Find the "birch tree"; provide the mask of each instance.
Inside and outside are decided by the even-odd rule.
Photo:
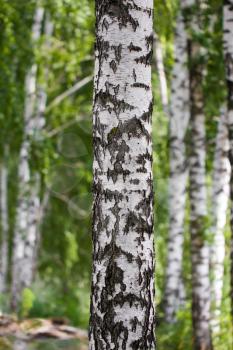
[[[202,86],[203,82],[203,48],[200,43],[198,36],[201,32],[202,18],[202,2],[197,2],[194,0],[185,0],[182,4],[186,18],[187,28],[189,32],[189,59],[190,91],[190,136],[190,157],[189,161],[190,187],[190,221],[191,243],[192,281],[192,314],[194,338],[194,348],[197,350],[208,350],[212,349],[212,344],[210,328],[210,287],[209,264],[210,253],[209,252],[209,246],[206,239],[207,198],[205,160],[206,162],[205,137],[205,124],[204,105],[203,90]]]
[[[170,222],[168,242],[168,250],[165,289],[165,305],[164,309],[165,315],[165,320],[170,323],[175,321],[176,312],[182,302],[180,292],[182,268],[184,222],[186,195],[187,173],[187,164],[185,144],[185,137],[190,114],[189,109],[189,85],[187,43],[187,37],[185,29],[183,15],[179,13],[177,19],[177,24],[175,36],[175,41],[174,64],[172,78],[170,114],[170,171],[169,194],[169,204]]]
[[[222,297],[223,293],[224,269],[225,247],[224,227],[225,229],[227,211],[229,196],[230,172],[230,166],[228,154],[229,152],[229,143],[226,111],[223,110],[219,119],[218,128],[214,161],[212,203],[212,214],[213,220],[212,231],[213,241],[211,247],[211,257],[212,279],[212,296],[213,304],[212,327],[213,332],[219,332],[220,328],[220,321]]]
[[[7,284],[8,260],[8,249],[9,235],[8,237],[9,229],[8,204],[8,168],[7,164],[8,154],[8,148],[7,144],[4,148],[4,151],[2,163],[0,167],[0,200],[1,222],[1,245],[0,268],[0,293],[6,292]]]
[[[157,70],[157,72],[160,84],[160,93],[163,109],[165,113],[167,113],[168,105],[168,91],[166,75],[164,64],[163,51],[161,43],[157,34],[158,33],[154,33],[154,45],[155,59]]]
[[[152,103],[151,80],[151,67],[153,36],[153,0],[140,0],[104,1],[96,0],[96,48],[93,121],[94,127],[94,162],[93,166],[94,178],[93,239],[93,266],[89,350],[122,349],[155,349],[154,326],[154,277],[153,222],[153,191],[151,125]]]
[[[36,63],[33,63],[28,71],[25,81],[25,99],[24,122],[23,139],[20,151],[18,173],[18,202],[16,212],[16,217],[14,237],[13,250],[12,275],[12,298],[11,302],[13,310],[17,308],[23,288],[29,284],[31,280],[31,268],[27,263],[27,256],[31,254],[31,250],[30,246],[34,243],[35,238],[33,224],[36,219],[34,216],[34,206],[38,206],[39,197],[38,188],[38,179],[36,179],[36,183],[33,184],[33,180],[31,176],[29,161],[30,159],[30,140],[35,130],[35,121],[34,117],[36,102],[36,85],[37,71],[38,67]],[[35,13],[32,31],[32,42],[35,44],[38,40],[41,34],[41,29],[44,13],[44,9],[40,7],[37,7]],[[33,195],[30,197],[30,190],[33,189]]]
[[[233,318],[233,0],[224,0],[224,14],[223,18],[224,36],[224,50],[226,70],[226,76],[228,91],[228,126],[229,130],[230,150],[231,175],[231,186],[230,190],[231,206],[231,230],[232,234],[231,247],[231,291],[232,313],[232,320]]]

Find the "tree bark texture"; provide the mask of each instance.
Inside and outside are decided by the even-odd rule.
[[[187,164],[185,139],[188,123],[190,118],[189,103],[189,84],[187,42],[187,37],[183,17],[180,12],[177,18],[177,23],[174,46],[175,44],[174,64],[172,78],[170,116],[170,168],[169,191],[169,205],[170,221],[168,241],[168,250],[165,287],[165,306],[164,304],[165,320],[172,324],[176,319],[176,313],[183,301],[180,292],[180,286],[182,282],[182,266],[184,231],[184,222],[186,195],[187,179]]]
[[[229,148],[228,128],[226,111],[224,110],[221,114],[218,125],[218,128],[214,161],[213,178],[212,207],[212,216],[213,220],[212,231],[213,242],[211,246],[211,258],[212,280],[212,299],[213,303],[212,326],[213,333],[216,333],[220,331],[220,325],[221,307],[223,291],[224,271],[225,247],[224,229],[226,224],[227,210],[229,198],[230,177]]]
[[[8,261],[8,238],[9,228],[8,205],[8,168],[7,164],[8,154],[8,148],[6,145],[4,149],[3,159],[2,163],[0,167],[0,199],[1,221],[1,245],[0,268],[0,293],[6,292],[7,286]]]
[[[37,121],[35,117],[36,105],[36,92],[37,66],[34,62],[26,75],[25,84],[25,97],[24,124],[24,130],[23,139],[20,151],[18,173],[18,201],[16,213],[16,217],[13,250],[12,273],[12,298],[11,303],[13,310],[19,306],[22,290],[26,287],[30,286],[32,279],[32,270],[31,261],[33,248],[36,238],[35,233],[35,229],[40,202],[39,199],[39,182],[38,175],[34,178],[30,170],[29,162],[30,158],[31,139],[36,131],[36,125]],[[44,8],[38,7],[35,13],[32,31],[32,39],[33,43],[37,42],[41,34],[41,30],[44,13]]]
[[[155,349],[154,324],[154,260],[153,237],[153,195],[151,121],[152,109],[151,68],[153,37],[153,0],[96,0],[96,48],[93,121],[94,129],[94,162],[93,166],[94,176],[93,239],[93,266],[89,350],[106,350]]]
[[[231,209],[231,217],[230,215],[232,237],[231,244],[231,292],[232,314],[232,321],[233,319],[233,0],[224,0],[224,14],[223,18],[224,34],[224,50],[226,70],[226,77],[228,92],[228,126],[229,130],[230,150],[231,175],[230,189]]]

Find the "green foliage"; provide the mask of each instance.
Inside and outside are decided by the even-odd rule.
[[[186,305],[186,309],[180,310],[177,316],[177,321],[175,324],[171,325],[162,324],[158,326],[157,336],[158,348],[160,350],[192,350],[192,325],[190,309],[190,305]]]
[[[30,311],[32,308],[35,300],[35,296],[32,290],[28,288],[25,288],[22,293],[22,298],[21,302],[20,313],[22,317],[26,317],[29,315]]]

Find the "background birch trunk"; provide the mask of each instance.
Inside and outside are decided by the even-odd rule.
[[[154,34],[154,47],[155,59],[158,77],[159,79],[160,92],[161,100],[164,112],[168,114],[168,89],[166,75],[164,64],[163,53],[162,45],[157,34],[155,32]]]
[[[228,154],[229,154],[229,146],[228,129],[226,111],[224,110],[221,114],[219,121],[218,128],[215,153],[213,175],[212,212],[213,224],[212,228],[213,242],[211,246],[211,258],[212,280],[212,298],[213,304],[212,327],[213,332],[215,333],[220,331],[220,321],[222,297],[223,293],[224,271],[225,247],[224,229],[226,224],[227,211],[229,196],[230,172],[230,166]]]
[[[8,146],[4,146],[4,151],[2,163],[0,167],[0,199],[1,221],[1,245],[0,268],[0,293],[6,292],[7,286],[8,260],[8,245],[9,235],[8,237],[9,229],[8,204],[8,167],[7,163],[8,155]]]
[[[233,0],[224,0],[224,14],[223,18],[224,36],[224,50],[226,70],[226,78],[228,90],[228,125],[229,129],[230,151],[231,175],[230,189],[231,209],[231,217],[230,217],[232,237],[231,244],[231,291],[232,313],[232,321],[233,319],[233,38]]]
[[[25,260],[28,253],[27,241],[31,241],[33,233],[28,230],[32,222],[29,218],[30,215],[29,210],[31,203],[35,204],[30,195],[30,188],[33,182],[32,179],[29,166],[30,152],[30,139],[34,132],[34,124],[36,97],[36,89],[37,65],[33,63],[27,74],[25,82],[25,95],[24,128],[22,145],[20,150],[18,174],[18,202],[16,214],[13,251],[12,274],[12,297],[11,304],[13,309],[16,309],[20,300],[22,291],[27,284],[29,276],[28,267]],[[36,8],[36,9],[32,31],[32,39],[33,43],[37,42],[41,34],[41,29],[44,13],[44,9],[40,7]]]
[[[153,191],[151,125],[152,103],[151,78],[151,66],[153,38],[153,0],[124,0],[119,2],[96,0],[96,57],[94,89],[94,166],[93,253],[93,267],[89,350],[106,350],[112,348],[121,350],[140,349],[155,349],[154,328],[154,260],[153,237]]]
[[[210,251],[206,236],[207,204],[206,171],[205,118],[204,112],[203,81],[203,69],[204,69],[202,57],[203,49],[198,40],[198,35],[201,31],[202,21],[202,7],[203,3],[192,0],[184,0],[182,4],[189,36],[188,47],[189,57],[190,89],[190,106],[191,110],[190,129],[190,160],[189,164],[190,180],[190,221],[191,243],[192,281],[192,315],[194,339],[194,350],[208,350],[212,349],[212,343],[210,325],[210,306],[211,302],[210,293],[210,272],[209,267]]]
[[[26,238],[25,251],[25,263],[28,267],[27,280],[25,283],[26,287],[31,285],[35,277],[40,239],[40,229],[49,198],[48,193],[46,192],[42,201],[40,200],[41,192],[41,177],[39,171],[35,171],[35,173],[31,175],[32,180],[30,184],[30,206],[28,210],[28,233]],[[47,96],[46,92],[47,82],[47,78],[49,73],[48,66],[46,65],[43,73],[44,79],[44,85],[37,89],[36,108],[34,118],[34,133],[33,138],[35,142],[39,142],[43,141],[42,131],[46,123],[45,118],[45,114],[47,102]],[[44,29],[44,33],[46,40],[44,46],[47,52],[51,43],[51,37],[53,30],[53,24],[48,13],[46,13],[46,17]]]
[[[175,38],[175,50],[174,65],[172,77],[170,116],[170,170],[169,193],[169,211],[170,221],[168,241],[168,250],[165,289],[165,320],[170,323],[176,322],[176,313],[183,301],[180,292],[180,287],[182,283],[182,274],[184,222],[186,196],[187,176],[187,163],[185,141],[187,126],[190,118],[189,103],[189,84],[187,42],[187,38],[183,16],[179,13],[177,19],[177,24]]]
[[[191,95],[191,124],[190,126],[191,136],[190,174],[190,219],[191,241],[192,271],[192,312],[194,332],[195,350],[207,350],[212,349],[210,330],[210,289],[209,266],[209,246],[206,240],[205,234],[206,228],[207,206],[206,180],[205,175],[205,162],[206,158],[205,143],[205,122],[202,87],[202,67],[197,63],[200,53],[200,47],[198,43],[190,42],[190,59],[192,67],[190,71]]]

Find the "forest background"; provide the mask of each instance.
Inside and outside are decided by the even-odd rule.
[[[39,3],[43,8],[39,30],[34,27],[36,0],[0,0],[0,127],[1,197],[1,289],[0,310],[6,314],[16,310],[20,317],[67,317],[74,326],[88,328],[90,292],[91,268],[92,146],[92,110],[95,26],[94,0],[50,0]],[[184,302],[178,312],[176,322],[165,322],[163,304],[168,251],[169,213],[169,157],[171,141],[169,135],[170,103],[174,63],[174,43],[179,3],[174,0],[156,0],[155,5],[154,27],[155,33],[155,46],[152,64],[154,103],[153,121],[155,204],[156,288],[157,320],[158,349],[192,349],[191,285],[190,226],[190,203],[187,195],[184,225],[184,246],[182,262],[185,291]],[[203,10],[204,25],[198,37],[203,51],[204,76],[203,81],[206,139],[206,179],[208,194],[208,213],[205,225],[208,241],[212,244],[213,211],[212,201],[214,160],[219,121],[226,105],[225,65],[223,55],[222,0],[207,0]],[[231,330],[230,269],[230,243],[231,237],[228,212],[226,211],[227,222],[224,229],[225,243],[224,282],[220,321],[220,330],[215,340],[217,350],[231,349],[232,339]],[[22,281],[16,281],[17,273],[15,255],[15,231],[20,230],[20,210],[22,215],[30,209],[35,211],[29,228],[36,238],[36,245],[26,258],[31,277],[26,288],[21,288]],[[30,151],[28,155],[28,164],[25,165],[25,152],[28,146],[25,142],[25,104],[29,109],[32,100],[36,107],[36,124],[30,126],[30,119],[27,126],[30,137]],[[28,194],[34,188],[34,197],[30,203],[19,203],[20,193]],[[28,170],[31,175],[28,184],[24,177]],[[188,148],[189,134],[186,138]]]

